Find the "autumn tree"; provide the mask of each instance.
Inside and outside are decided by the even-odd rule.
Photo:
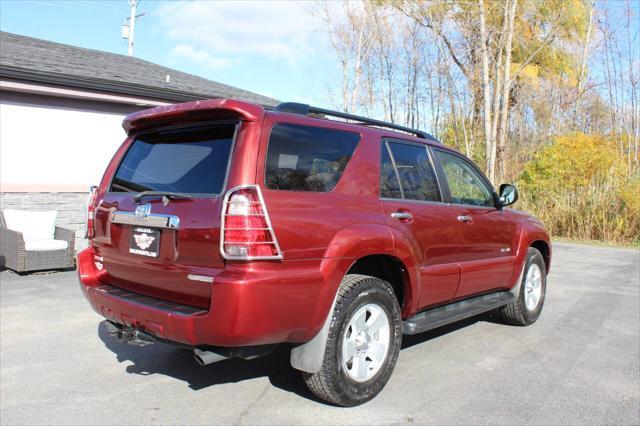
[[[329,37],[342,71],[334,87],[332,101],[341,109],[428,130],[445,143],[459,149],[484,167],[493,183],[516,180],[548,145],[567,146],[556,141],[578,132],[589,137],[577,139],[571,150],[579,150],[580,144],[593,139],[612,141],[617,150],[615,161],[625,163],[626,177],[616,177],[601,188],[612,186],[635,188],[640,177],[639,153],[640,135],[640,40],[639,28],[640,2],[629,0],[610,2],[598,0],[380,0],[369,2],[345,1],[318,3]],[[560,203],[541,204],[553,214]],[[570,196],[579,197],[589,192],[583,191]]]

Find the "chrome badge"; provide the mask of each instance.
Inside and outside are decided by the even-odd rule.
[[[149,216],[151,209],[151,205],[149,204],[142,204],[135,207],[134,216],[137,219],[143,219]]]
[[[187,277],[190,280],[194,281],[198,281],[208,283],[212,283],[214,279],[213,277],[209,276],[200,275],[194,274],[188,274]]]

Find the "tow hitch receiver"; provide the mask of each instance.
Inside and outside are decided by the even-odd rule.
[[[145,346],[154,343],[153,337],[137,329],[125,326],[108,321],[106,321],[107,329],[111,335],[117,338],[119,342],[137,346]]]

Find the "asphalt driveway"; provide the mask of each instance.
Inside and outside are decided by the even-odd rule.
[[[286,347],[267,357],[251,361],[231,360],[205,367],[197,366],[190,353],[161,343],[137,349],[114,341],[80,294],[75,272],[22,276],[7,271],[0,273],[0,424],[283,424],[562,424],[640,424],[640,252],[636,250],[558,243],[554,245],[554,257],[545,307],[539,322],[525,329],[496,323],[485,316],[404,340],[397,367],[388,385],[376,399],[362,406],[348,409],[329,406],[315,399],[304,385],[297,372],[289,367]]]

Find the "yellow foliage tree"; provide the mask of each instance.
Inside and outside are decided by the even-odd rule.
[[[625,173],[624,162],[620,159],[614,144],[602,137],[580,133],[574,133],[556,137],[553,144],[543,148],[534,159],[526,165],[520,179],[521,185],[533,194],[542,192],[546,194],[565,190],[572,191],[588,185],[593,181],[602,182],[607,176],[612,175],[617,178]]]
[[[540,151],[532,162],[527,163],[518,180],[524,207],[536,213],[545,223],[554,235],[568,238],[589,239],[640,244],[640,175],[629,176],[626,172],[625,158],[620,155],[612,141],[600,136],[587,135],[582,133],[573,133],[556,137],[553,143]]]

